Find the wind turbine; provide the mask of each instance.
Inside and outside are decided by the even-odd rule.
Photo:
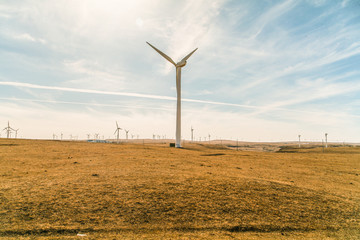
[[[7,132],[7,138],[9,138],[11,133],[11,130],[15,131],[15,129],[11,128],[9,124],[9,120],[8,122],[8,126],[3,129],[4,130]]]
[[[17,137],[17,133],[19,129],[16,129],[15,132],[15,140]]]
[[[181,68],[185,66],[187,62],[187,59],[199,48],[197,48],[184,57],[180,62],[176,63],[168,56],[156,48],[152,45],[150,43],[146,42],[149,46],[150,46],[162,56],[176,67],[176,79],[177,99],[177,104],[176,125],[176,143],[175,147],[180,148],[181,146]]]
[[[120,130],[121,130],[123,129],[119,127],[117,121],[116,122],[116,127],[117,127],[114,133],[114,134],[117,133],[117,144],[119,141],[119,136]]]
[[[128,140],[128,136],[129,130],[124,129],[124,130],[126,134],[126,140]]]
[[[299,149],[301,146],[301,139],[300,141],[301,135],[298,135],[299,141]]]

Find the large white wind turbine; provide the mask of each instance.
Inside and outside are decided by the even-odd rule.
[[[114,133],[114,134],[117,133],[117,144],[119,141],[119,136],[120,130],[121,130],[123,129],[119,127],[117,121],[116,122],[116,127],[117,127]]]
[[[162,56],[176,67],[176,79],[177,99],[177,104],[176,125],[176,143],[175,147],[180,148],[181,146],[181,68],[185,66],[187,62],[187,59],[199,48],[197,48],[184,57],[180,62],[176,63],[168,56],[159,50],[149,43],[147,42],[148,46],[149,45]]]

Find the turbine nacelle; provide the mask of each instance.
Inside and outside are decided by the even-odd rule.
[[[175,66],[178,67],[184,67],[186,65],[187,61],[182,61],[178,62]]]

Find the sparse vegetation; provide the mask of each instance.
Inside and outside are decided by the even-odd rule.
[[[305,148],[286,147],[277,152],[236,151],[219,146],[186,144],[184,149],[170,148],[168,144],[114,144],[56,141],[16,140],[0,139],[0,237],[11,239],[78,239],[77,233],[86,234],[86,239],[146,239],[170,238],[229,239],[233,238],[256,239],[260,238],[267,239],[321,239],[325,238],[344,239],[357,239],[360,235],[360,148],[344,147],[328,148],[324,154],[321,147]]]

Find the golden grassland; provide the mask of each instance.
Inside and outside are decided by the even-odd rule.
[[[299,148],[287,146],[276,152],[236,151],[219,145],[186,144],[184,149],[169,148],[167,144],[118,144],[10,139],[0,139],[0,238],[9,239],[181,239],[360,239],[360,147],[330,147],[324,153],[322,148]],[[87,235],[80,238],[79,233]]]

